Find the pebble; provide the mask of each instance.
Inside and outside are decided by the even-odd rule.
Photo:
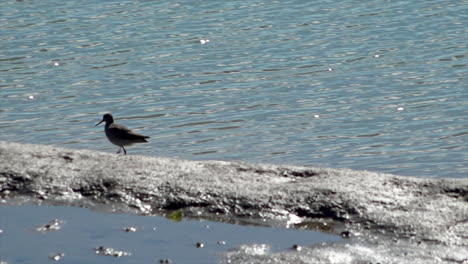
[[[125,227],[123,230],[123,231],[128,232],[136,232],[137,231],[136,227]]]
[[[196,245],[197,248],[203,248],[204,246],[204,244],[200,242],[197,242]]]
[[[60,230],[62,226],[62,221],[58,220],[59,219],[55,219],[53,220],[52,220],[48,223],[44,225],[37,227],[36,230],[40,232],[44,232]]]
[[[108,248],[101,246],[97,248],[96,247],[95,252],[97,255],[110,256],[116,257],[129,256],[131,255],[131,253],[123,251],[112,249],[114,248]]]
[[[340,232],[342,233],[340,234],[342,238],[349,238],[350,236],[350,232],[348,231],[342,231],[344,232]]]
[[[302,247],[296,244],[295,243],[292,247],[293,250],[297,251],[301,251],[302,249]]]
[[[65,255],[64,253],[60,253],[50,256],[49,257],[51,260],[58,261],[62,259]]]

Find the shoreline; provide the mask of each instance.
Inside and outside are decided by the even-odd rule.
[[[169,211],[180,210],[189,217],[198,215],[249,221],[266,219],[267,223],[280,222],[286,224],[291,216],[300,218],[304,222],[327,222],[342,227],[331,231],[351,238],[343,242],[305,248],[299,252],[288,252],[254,255],[243,249],[227,252],[225,258],[233,263],[266,263],[280,259],[282,263],[334,263],[332,256],[341,256],[345,263],[357,263],[361,261],[388,263],[466,263],[468,259],[468,220],[468,179],[437,179],[405,177],[388,174],[354,170],[275,165],[220,161],[192,161],[166,158],[128,155],[124,156],[94,151],[69,149],[52,146],[12,143],[0,141],[0,197],[7,200],[17,197],[28,197],[31,202],[38,201],[51,204],[90,207],[94,205],[105,208],[118,204],[124,211],[147,215],[158,214]]]

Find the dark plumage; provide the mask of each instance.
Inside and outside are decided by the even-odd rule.
[[[136,143],[140,143],[149,142],[145,139],[149,138],[148,136],[144,136],[133,131],[126,127],[122,125],[115,124],[113,117],[109,112],[103,116],[103,118],[96,126],[105,121],[105,133],[109,141],[115,145],[119,146],[119,150],[117,151],[117,155],[123,149],[126,156],[126,150],[123,146],[128,146]]]

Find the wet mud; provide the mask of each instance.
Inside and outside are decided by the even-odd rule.
[[[342,242],[323,244],[279,253],[259,252],[254,249],[260,245],[246,245],[224,254],[222,261],[226,263],[468,263],[468,179],[439,179],[432,175],[428,178],[417,178],[354,170],[273,165],[218,161],[194,161],[130,155],[125,156],[84,150],[75,150],[49,146],[0,142],[0,197],[7,200],[22,197],[36,203],[119,209],[120,211],[144,214],[165,214],[172,211],[182,211],[184,216],[203,217],[234,222],[239,221],[278,224],[299,228],[310,228],[339,234],[346,239]]]

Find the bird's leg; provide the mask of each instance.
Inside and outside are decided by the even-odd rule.
[[[124,147],[123,145],[122,148],[124,151],[124,155],[128,154],[127,153],[125,148]]]
[[[118,154],[121,152],[121,147],[119,147],[118,151],[115,153]]]

